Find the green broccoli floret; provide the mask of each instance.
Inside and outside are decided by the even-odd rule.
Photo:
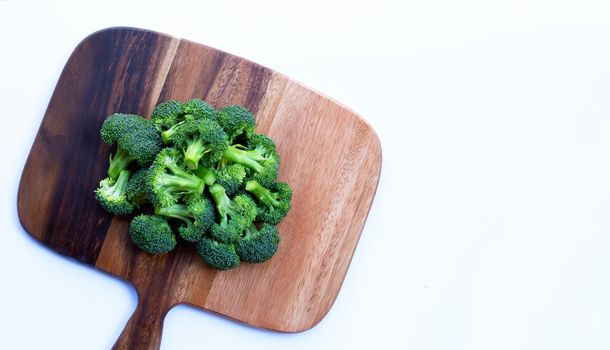
[[[229,244],[223,243],[204,237],[196,243],[196,247],[198,254],[206,264],[212,268],[223,271],[237,267],[240,263],[240,259],[235,250],[234,244]]]
[[[232,165],[225,166],[216,171],[216,181],[224,187],[227,195],[232,195],[236,193],[240,188],[243,188],[243,183],[246,176],[246,171],[245,167],[239,164],[230,164]]]
[[[107,117],[102,124],[100,131],[100,134],[102,141],[111,146],[115,144],[118,140],[120,136],[130,129],[137,125],[142,117],[137,115],[132,114],[114,113]]]
[[[253,200],[247,195],[239,195],[231,199],[226,195],[224,187],[219,184],[214,184],[209,190],[215,202],[220,221],[219,223],[214,223],[211,228],[211,237],[220,242],[225,243],[231,243],[240,238],[244,231],[255,219],[257,212],[257,207]]]
[[[195,169],[199,166],[199,162],[206,154],[205,162],[207,166],[215,163],[222,158],[224,152],[228,145],[227,136],[219,124],[210,119],[198,119],[187,121],[180,125],[171,136],[170,139],[174,147],[182,149],[184,153],[185,164],[190,169]]]
[[[126,192],[127,200],[131,203],[138,207],[144,204],[149,202],[147,191],[147,184],[148,168],[141,168],[133,174],[129,180],[126,188]]]
[[[166,220],[159,216],[142,214],[135,217],[131,222],[129,228],[129,234],[133,243],[139,248],[151,254],[159,254],[169,252],[176,246],[177,242],[175,236]]]
[[[182,110],[182,105],[179,101],[171,100],[162,103],[156,106],[153,111],[151,115],[151,121],[155,126],[159,133],[169,129],[175,125],[181,120]]]
[[[109,178],[102,180],[99,187],[95,191],[95,197],[104,209],[110,213],[117,215],[127,215],[133,211],[134,207],[128,200],[126,194],[126,189],[130,176],[130,171],[126,170],[122,170],[116,180]]]
[[[248,144],[250,149],[244,149],[239,145],[231,145],[224,151],[223,159],[242,165],[249,169],[252,173],[250,179],[257,181],[265,186],[269,186],[274,183],[277,177],[279,165],[279,157],[276,151],[273,141],[269,138],[263,135],[254,135]]]
[[[116,179],[120,172],[126,169],[134,160],[141,166],[146,166],[152,162],[157,154],[161,151],[162,145],[161,139],[152,122],[136,115],[122,114],[115,113],[107,118],[104,122],[100,132],[102,140],[110,145],[117,143],[117,150],[114,156],[110,155],[110,162],[108,170],[109,177]]]
[[[178,117],[175,124],[168,129],[161,132],[162,139],[165,144],[172,144],[172,137],[179,127],[187,121],[202,119],[216,120],[216,112],[212,106],[199,99],[192,99],[181,106],[183,112]]]
[[[275,225],[280,223],[290,209],[291,206],[292,190],[286,183],[275,183],[269,188],[264,187],[260,183],[251,180],[246,182],[245,189],[256,197],[259,204],[257,219],[270,224]]]
[[[183,105],[183,110],[186,120],[191,119],[207,119],[216,120],[216,112],[214,108],[203,100],[194,98],[188,101]]]
[[[193,174],[187,172],[183,167],[182,153],[173,148],[164,148],[157,156],[148,171],[147,181],[147,191],[149,199],[155,206],[162,207],[170,206],[174,204],[185,194],[202,194],[205,185],[202,179]]]
[[[194,242],[200,240],[214,222],[215,218],[214,207],[208,198],[197,195],[193,195],[187,200],[187,204],[177,204],[167,207],[155,208],[155,214],[177,219],[184,223],[178,229],[178,233],[185,241]]]
[[[253,224],[246,230],[246,235],[235,244],[235,249],[242,262],[259,263],[270,259],[274,255],[278,248],[280,242],[280,238],[275,227],[269,224],[263,224],[259,231]]]
[[[255,119],[252,113],[243,107],[235,105],[233,106],[228,106],[221,109],[217,112],[217,121],[223,128],[227,134],[231,143],[239,136],[244,135],[249,138],[255,131]]]
[[[199,166],[197,169],[193,170],[193,173],[204,181],[205,185],[210,186],[212,186],[216,181],[216,176],[213,170],[210,169],[203,166]]]

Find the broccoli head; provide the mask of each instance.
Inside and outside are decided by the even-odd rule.
[[[139,166],[146,166],[150,164],[161,150],[162,146],[162,142],[160,137],[152,122],[136,115],[115,113],[107,118],[104,122],[100,132],[102,140],[110,145],[117,144],[117,150],[114,156],[110,155],[110,162],[108,170],[108,174],[110,178],[116,179],[121,170],[125,170],[133,161],[137,162]]]
[[[162,103],[156,106],[153,111],[151,115],[151,120],[158,132],[162,132],[169,129],[175,125],[181,120],[182,110],[182,105],[179,101],[171,100]]]
[[[278,173],[279,163],[279,157],[276,151],[275,145],[271,139],[263,135],[254,135],[249,142],[249,149],[244,149],[239,145],[232,145],[227,147],[222,158],[234,163],[240,164],[247,168],[251,174],[249,178],[262,184],[268,186],[275,182]]]
[[[131,222],[129,228],[129,234],[133,243],[139,248],[150,254],[159,254],[169,252],[176,246],[177,242],[175,236],[166,220],[160,216],[152,215],[146,215],[142,214],[135,217]]]
[[[245,236],[236,243],[235,244],[236,251],[242,262],[259,263],[270,259],[274,255],[278,248],[280,242],[280,238],[275,227],[272,225],[264,223],[259,231],[253,223],[248,229],[247,227]]]
[[[226,243],[230,243],[234,242],[240,238],[244,231],[255,219],[257,212],[257,207],[253,200],[247,195],[239,195],[231,199],[226,195],[224,187],[219,184],[214,184],[209,190],[215,202],[217,211],[221,222],[212,224],[211,231],[211,237],[220,242]]]
[[[227,133],[230,142],[233,142],[238,136],[243,135],[247,138],[254,134],[255,128],[255,119],[252,113],[243,107],[235,105],[233,106],[228,106],[221,109],[217,112],[217,119],[219,123]]]
[[[134,207],[128,200],[126,194],[126,190],[130,176],[130,171],[126,170],[122,170],[117,179],[107,178],[101,181],[99,187],[95,191],[95,197],[104,209],[110,213],[117,215],[125,215],[129,214],[133,211]]]
[[[183,105],[183,111],[185,120],[194,119],[207,119],[216,120],[216,112],[214,108],[203,100],[194,98],[188,101]]]
[[[246,182],[246,190],[255,196],[259,205],[257,219],[270,224],[275,225],[279,224],[291,207],[292,189],[285,183],[274,183],[270,188],[266,188],[256,181],[251,180]]]
[[[197,195],[192,195],[187,200],[187,204],[175,204],[168,207],[159,207],[154,210],[156,214],[180,220],[183,224],[177,229],[180,237],[189,242],[194,242],[200,240],[214,222],[215,218],[214,208],[210,200],[205,197]]]
[[[224,187],[227,195],[232,195],[238,192],[239,189],[242,188],[244,180],[246,176],[246,171],[245,167],[239,164],[232,164],[227,166],[221,167],[215,174],[217,182]]]
[[[183,150],[185,163],[189,169],[196,169],[199,165],[199,161],[206,155],[205,162],[208,166],[213,164],[222,158],[224,152],[228,145],[227,136],[220,125],[213,120],[209,119],[188,120],[178,127],[169,139],[174,146]]]
[[[182,153],[173,148],[164,148],[157,156],[148,171],[147,178],[147,194],[149,199],[155,206],[162,207],[170,206],[176,203],[184,194],[202,194],[205,185],[202,179],[193,174],[187,172],[183,167]]]
[[[172,144],[172,137],[179,127],[187,121],[202,119],[207,119],[216,120],[216,112],[212,106],[199,99],[192,99],[181,105],[181,113],[177,117],[173,125],[165,130],[161,131],[161,136],[164,143],[168,144]]]
[[[209,267],[222,271],[231,269],[236,267],[240,264],[240,260],[233,245],[219,242],[206,237],[204,237],[196,243],[196,247],[198,254]]]
[[[126,188],[126,192],[127,200],[135,206],[139,207],[139,206],[149,202],[147,191],[147,184],[146,184],[148,173],[148,168],[141,168],[132,175],[129,180]]]

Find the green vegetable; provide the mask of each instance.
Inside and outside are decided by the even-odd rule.
[[[259,231],[253,223],[246,231],[246,235],[235,244],[236,251],[241,260],[245,262],[258,263],[268,260],[274,255],[278,248],[280,242],[280,238],[275,227],[267,223],[264,223]]]
[[[216,181],[216,176],[214,172],[210,169],[203,166],[199,166],[198,168],[193,170],[193,173],[204,181],[205,185],[209,186],[213,185]]]
[[[173,148],[164,148],[158,155],[148,171],[147,180],[148,197],[155,206],[166,207],[177,203],[183,194],[202,194],[205,185],[202,179],[193,174],[188,172],[182,166],[183,162],[181,153]]]
[[[231,269],[237,267],[240,263],[240,259],[236,252],[235,247],[231,244],[222,243],[206,237],[197,242],[196,248],[199,255],[205,263],[207,265],[212,268],[222,271]]]
[[[165,219],[159,216],[147,215],[141,214],[143,215],[136,216],[131,222],[129,228],[129,234],[133,243],[139,248],[150,254],[161,254],[171,251],[177,244],[176,239],[169,225]]]
[[[179,101],[171,100],[162,103],[155,107],[151,115],[151,120],[154,125],[159,132],[162,132],[169,129],[181,121],[183,112],[182,105]]]
[[[278,173],[279,163],[279,157],[276,151],[273,141],[269,138],[263,135],[254,136],[249,143],[250,149],[244,149],[239,145],[232,145],[227,148],[224,153],[223,158],[234,163],[240,164],[249,169],[251,174],[250,178],[267,186],[275,182]]]
[[[159,207],[154,211],[158,215],[165,216],[171,218],[178,219],[182,224],[178,229],[179,236],[186,241],[193,242],[200,240],[212,225],[215,219],[215,215],[213,206],[209,199],[201,196],[193,196],[187,201],[187,204],[176,204],[166,207]]]
[[[186,121],[174,130],[176,131],[169,137],[170,142],[177,148],[182,149],[184,153],[185,164],[190,169],[195,169],[199,166],[199,162],[205,154],[207,155],[205,163],[209,165],[218,162],[222,157],[224,152],[228,145],[227,136],[221,127],[214,120],[206,119],[198,119]]]
[[[141,168],[136,172],[132,175],[127,184],[126,191],[127,200],[135,206],[138,207],[145,204],[150,202],[147,192],[147,184],[148,168]]]
[[[160,119],[166,118],[167,120],[164,125],[169,125],[166,129],[161,131],[161,136],[164,143],[171,144],[173,135],[182,124],[187,121],[202,119],[207,119],[216,120],[216,113],[213,107],[201,100],[197,99],[193,99],[180,106],[180,113],[174,114],[177,109],[174,109],[169,113],[164,114],[160,113],[163,117],[157,117]]]
[[[104,209],[110,213],[117,215],[125,215],[129,214],[133,211],[134,207],[127,199],[126,191],[130,175],[129,170],[122,170],[117,179],[107,178],[100,182],[100,187],[95,190],[95,197]]]
[[[107,118],[103,124],[100,132],[102,140],[110,145],[117,144],[117,150],[114,156],[110,156],[110,164],[108,170],[109,178],[116,179],[121,171],[127,169],[130,164],[135,161],[141,166],[146,166],[152,162],[157,154],[161,151],[162,144],[161,139],[153,124],[148,120],[136,115],[122,114],[116,113]]]
[[[256,216],[257,212],[256,204],[246,195],[238,195],[231,200],[227,195],[223,186],[219,184],[215,184],[208,189],[215,202],[220,222],[212,224],[211,231],[211,237],[220,242],[227,243],[233,243],[241,237],[245,229],[252,223]]]
[[[226,166],[222,167],[215,173],[217,182],[224,187],[227,195],[232,195],[236,193],[243,188],[244,182],[245,177],[246,179],[246,168],[239,164],[233,164]]]
[[[255,119],[252,113],[243,107],[235,105],[226,107],[219,110],[217,114],[217,120],[227,134],[231,142],[241,135],[248,137],[254,134],[255,128]]]
[[[110,146],[116,145],[116,151],[109,158],[108,177],[102,180],[93,194],[103,209],[114,215],[138,214],[131,220],[128,233],[135,246],[149,254],[164,254],[175,248],[180,237],[180,244],[192,244],[204,263],[211,268],[223,271],[237,267],[241,262],[258,263],[269,260],[278,250],[280,239],[276,225],[282,221],[291,207],[292,191],[288,185],[277,181],[280,159],[275,143],[268,136],[256,133],[255,116],[242,106],[228,106],[217,111],[203,100],[194,98],[184,103],[174,100],[163,102],[155,107],[149,120],[134,114],[113,113],[103,123],[100,130],[101,139]]]
[[[273,184],[270,189],[266,188],[256,181],[251,180],[246,183],[245,189],[256,197],[259,204],[257,219],[264,222],[274,225],[279,224],[285,216],[291,207],[292,189],[285,183],[278,182]]]

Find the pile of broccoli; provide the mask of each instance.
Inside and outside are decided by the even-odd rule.
[[[270,259],[277,251],[280,240],[276,227],[286,215],[291,205],[292,189],[285,183],[277,182],[280,159],[272,139],[256,132],[255,118],[251,112],[240,106],[230,106],[217,110],[203,100],[193,99],[183,103],[176,101],[166,101],[155,107],[149,120],[137,115],[116,113],[109,116],[102,125],[100,133],[103,141],[111,146],[116,145],[116,150],[109,160],[108,175],[95,191],[95,197],[103,208],[111,214],[126,215],[139,211],[139,215],[133,217],[129,227],[130,238],[137,247],[151,254],[167,253],[176,247],[179,241],[193,243],[199,255],[208,266],[218,270],[227,270],[237,267],[241,262],[258,263]]]

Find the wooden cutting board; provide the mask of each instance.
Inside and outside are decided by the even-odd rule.
[[[370,208],[379,179],[381,164],[381,145],[372,128],[354,112],[323,95],[281,74],[246,60],[206,46],[155,32],[129,28],[112,28],[91,34],[77,46],[61,74],[24,168],[18,194],[19,218],[26,231],[51,249],[133,283],[139,295],[138,306],[115,345],[115,349],[159,349],[164,315],[176,304],[185,303],[255,326],[283,332],[299,332],[313,327],[325,316],[337,296]],[[233,104],[245,105],[257,116],[257,130],[275,139],[282,161],[278,179],[289,183],[294,190],[292,210],[278,227],[281,238],[280,248],[272,260],[262,264],[243,264],[231,271],[219,272],[205,267],[191,246],[183,245],[168,254],[153,256],[141,252],[130,242],[127,233],[130,217],[112,216],[102,210],[93,197],[93,191],[106,175],[107,161],[111,148],[102,143],[99,136],[100,125],[109,114],[117,111],[149,116],[156,103],[171,99],[203,98],[217,108]]]

